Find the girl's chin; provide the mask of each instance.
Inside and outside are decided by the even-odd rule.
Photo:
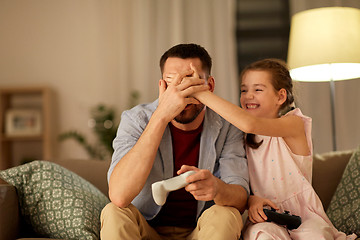
[[[251,115],[256,116],[254,117],[258,117],[259,114],[258,113],[257,109],[247,109],[249,108],[245,109],[245,111]]]

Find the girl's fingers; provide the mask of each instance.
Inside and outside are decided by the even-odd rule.
[[[181,74],[177,73],[174,78],[172,82],[170,83],[175,86],[176,86],[180,84],[183,78]]]
[[[197,92],[209,90],[209,86],[207,85],[196,85],[188,87],[183,90],[182,91],[183,96],[185,97],[190,96],[195,93]],[[194,99],[195,101],[195,98]]]
[[[207,86],[203,83],[205,83],[205,80],[203,79],[201,79],[189,77],[188,78],[184,78],[182,82],[176,87],[181,91],[186,90],[192,87],[199,86]]]
[[[183,79],[187,76],[189,76],[193,74],[193,70],[190,69],[190,70],[185,71],[180,73],[176,73],[176,75],[173,82],[173,85],[177,86],[178,85],[182,83]]]
[[[263,210],[264,209],[259,209],[258,214],[259,212],[259,216],[263,219],[261,220],[265,221],[267,220],[267,217]]]
[[[265,220],[263,215],[265,214],[262,212],[262,210],[258,212],[257,219],[256,218],[257,222],[262,222],[266,221],[266,219]],[[266,215],[264,216],[266,217]]]
[[[250,208],[248,213],[249,217],[249,220],[253,222],[253,223],[257,223],[266,221],[267,218],[262,208],[252,208],[251,209]]]
[[[169,73],[170,74],[166,74],[164,77],[164,80],[168,83],[172,83],[176,77],[178,75],[175,73]]]
[[[256,223],[261,222],[261,218],[260,218],[258,213],[256,212],[251,213],[253,214],[249,214],[249,218],[251,222]]]
[[[275,204],[270,200],[269,199],[266,203],[271,207],[277,210],[279,210],[279,209],[276,204]]]
[[[193,71],[193,77],[198,78],[199,78],[199,75],[196,69],[193,65],[194,64],[190,63],[190,67]]]

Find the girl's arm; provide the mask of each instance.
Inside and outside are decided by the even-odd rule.
[[[209,91],[202,91],[204,92],[199,92],[193,95],[198,100],[209,107],[235,126],[244,132],[249,133],[260,135],[279,137],[289,137],[291,138],[300,136],[304,136],[304,123],[300,117],[291,115],[279,118],[262,118],[256,117],[250,114],[243,109],[236,105],[231,103]]]
[[[306,138],[303,120],[299,116],[290,115],[279,118],[262,118],[253,116],[243,109],[238,106],[223,99],[212,93],[212,91],[203,91],[192,94],[192,96],[216,112],[229,122],[241,130],[246,133],[252,133],[257,135],[261,135],[277,137],[282,137],[291,149],[293,153],[301,155],[308,155],[310,151]],[[190,67],[193,71],[193,76],[199,79],[199,75],[191,63]]]

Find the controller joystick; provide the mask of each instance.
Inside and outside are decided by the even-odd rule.
[[[277,224],[286,226],[289,230],[297,229],[301,224],[301,216],[291,215],[289,211],[284,211],[284,213],[282,213],[276,212],[276,210],[272,208],[270,209],[272,210],[264,208],[263,210],[264,212],[267,217],[267,222],[272,222],[277,223]]]
[[[169,179],[156,182],[152,184],[152,192],[155,203],[160,206],[164,205],[166,201],[167,195],[168,197],[169,192],[177,190],[184,187],[189,184],[185,181],[187,177],[196,173],[195,171],[189,171],[177,176]]]

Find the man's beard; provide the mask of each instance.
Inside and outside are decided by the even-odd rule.
[[[198,115],[200,114],[204,107],[204,105],[202,104],[191,104],[190,109],[183,110],[180,114],[176,116],[174,120],[179,123],[183,124],[187,124],[190,123],[195,120]]]

